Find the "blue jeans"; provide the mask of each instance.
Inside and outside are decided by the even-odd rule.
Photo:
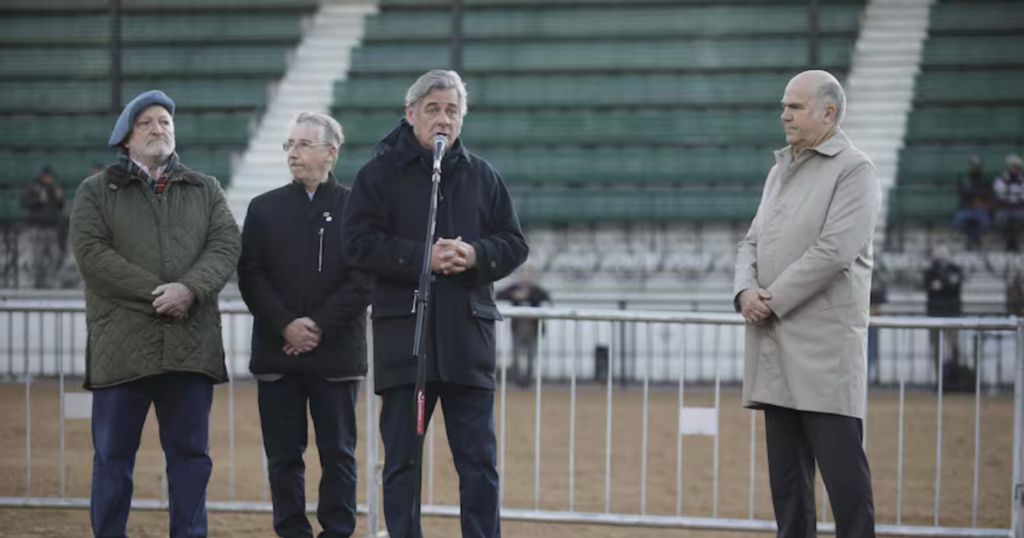
[[[94,459],[90,506],[90,515],[95,538],[127,538],[126,529],[133,489],[133,470],[144,424],[151,404],[155,406],[161,444],[166,455],[171,538],[206,538],[207,532],[206,492],[212,466],[209,451],[209,419],[213,393],[213,380],[205,375],[186,373],[168,373],[93,391],[92,426]]]
[[[465,538],[500,538],[500,516],[498,502],[499,481],[496,466],[496,444],[493,415],[494,391],[449,383],[433,382],[427,384],[425,399],[425,419],[428,423],[439,397],[443,406],[447,435],[460,485],[461,536]],[[395,538],[422,538],[418,507],[414,519],[412,513],[414,481],[420,479],[415,470],[416,451],[423,447],[417,446],[413,400],[414,387],[410,385],[384,391],[380,427],[385,449],[385,463],[383,473],[385,518],[389,535]]]
[[[972,208],[966,208],[958,211],[953,222],[953,226],[964,231],[969,225],[974,224],[980,232],[988,231],[992,226],[992,220],[987,210]]]
[[[313,533],[305,512],[305,468],[303,457],[308,441],[307,401],[314,425],[322,472],[319,488],[318,519],[323,529],[320,538],[349,538],[355,530],[356,512],[357,464],[354,455],[357,442],[357,431],[355,407],[358,395],[359,381],[329,381],[316,374],[288,374],[273,382],[258,381],[258,401],[273,504],[273,526],[278,536],[289,538],[311,538]]]

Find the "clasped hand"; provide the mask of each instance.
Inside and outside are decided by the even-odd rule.
[[[431,265],[431,270],[447,275],[458,274],[470,269],[476,265],[476,253],[474,247],[470,244],[462,241],[461,236],[454,239],[448,239],[442,238],[437,240],[433,247]]]
[[[152,295],[156,297],[152,304],[157,314],[169,316],[178,319],[183,319],[187,317],[189,308],[190,308],[195,298],[194,294],[189,288],[182,284],[178,283],[168,283],[159,286],[153,290]]]
[[[313,320],[307,317],[294,319],[285,329],[283,333],[286,343],[283,349],[287,355],[297,355],[309,352],[316,348],[320,343],[322,335],[322,330]]]
[[[774,314],[767,302],[772,298],[772,294],[767,290],[760,288],[748,288],[740,293],[739,297],[740,311],[746,322],[751,325],[760,326],[767,322]]]

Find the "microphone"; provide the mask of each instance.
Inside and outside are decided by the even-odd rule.
[[[439,134],[434,137],[433,167],[434,171],[440,171],[441,165],[441,161],[445,153],[447,142],[447,136],[443,134]]]

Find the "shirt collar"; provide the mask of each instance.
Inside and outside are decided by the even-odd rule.
[[[839,129],[835,134],[817,146],[803,151],[813,151],[824,156],[833,157],[837,155],[847,148],[852,145],[845,132]],[[787,145],[786,147],[774,152],[776,157],[777,162],[782,160],[785,157],[792,157],[794,153],[792,145]]]

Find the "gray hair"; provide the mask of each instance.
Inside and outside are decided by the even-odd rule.
[[[431,70],[420,77],[407,91],[405,101],[407,107],[415,105],[424,97],[434,91],[440,90],[444,91],[454,89],[459,97],[461,113],[465,115],[467,111],[467,102],[468,96],[465,84],[457,72],[449,70]]]
[[[318,129],[320,133],[320,142],[329,144],[336,149],[340,149],[344,142],[344,135],[341,125],[332,117],[322,113],[302,112],[294,118],[289,126],[289,131],[296,126],[303,126],[314,127]]]
[[[841,124],[845,116],[846,110],[846,98],[845,93],[841,85],[832,76],[827,77],[823,77],[819,85],[816,102],[819,113],[824,113],[825,109],[830,105],[835,106],[836,110],[836,125]]]

